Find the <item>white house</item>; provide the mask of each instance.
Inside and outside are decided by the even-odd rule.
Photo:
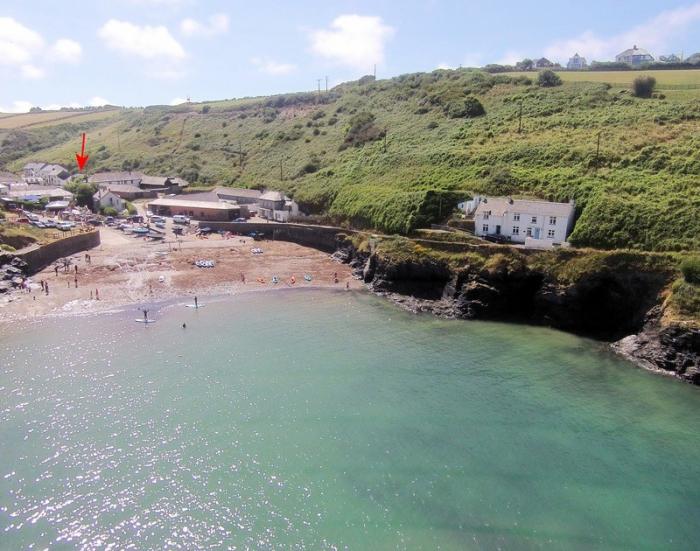
[[[585,58],[581,56],[577,53],[573,57],[569,58],[567,65],[567,69],[572,70],[579,70],[587,68],[587,62]]]
[[[529,247],[547,247],[564,244],[568,235],[573,228],[575,209],[575,202],[561,203],[543,201],[514,199],[507,197],[499,197],[489,198],[483,197],[480,201],[474,213],[475,231],[476,235],[481,237],[494,236],[516,243],[523,243]]]
[[[93,196],[93,207],[96,211],[101,209],[110,207],[115,209],[117,212],[121,212],[126,209],[126,201],[111,191],[102,189],[99,189]]]
[[[259,197],[258,204],[258,215],[263,218],[285,223],[288,222],[290,217],[298,216],[299,212],[298,204],[285,195],[278,191],[267,191]]]
[[[647,51],[634,45],[633,48],[625,50],[616,56],[616,62],[629,64],[634,67],[637,67],[645,63],[650,63],[654,61],[654,57]]]
[[[39,172],[46,164],[42,162],[30,162],[23,167],[23,176],[24,180],[28,183],[41,183],[41,177]]]

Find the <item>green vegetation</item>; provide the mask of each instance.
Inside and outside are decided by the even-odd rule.
[[[633,95],[639,98],[651,98],[653,93],[656,86],[656,80],[653,76],[649,76],[643,75],[635,78],[632,85],[632,91]]]
[[[540,87],[553,87],[562,85],[562,80],[553,70],[545,69],[547,70],[540,71],[538,75],[537,82]]]
[[[700,285],[696,284],[690,283],[683,279],[679,279],[674,282],[672,288],[669,303],[676,313],[682,317],[697,322],[700,318]]]
[[[657,80],[657,95],[649,99],[636,98],[629,92],[636,72],[558,73],[563,85],[551,87],[533,86],[534,73],[498,74],[464,69],[405,75],[381,82],[370,78],[342,84],[326,94],[306,93],[117,111],[110,118],[0,131],[0,166],[16,171],[28,160],[39,159],[73,165],[80,131],[90,133],[90,169],[137,170],[183,177],[196,186],[230,185],[259,188],[280,188],[293,196],[304,209],[334,223],[406,233],[451,215],[455,203],[473,193],[521,195],[561,201],[576,200],[578,219],[571,241],[578,246],[673,251],[700,249],[700,194],[697,177],[700,172],[700,71],[644,71]],[[518,131],[522,109],[522,132]]]
[[[681,264],[680,268],[686,282],[692,284],[700,284],[700,257],[694,256],[685,259]]]

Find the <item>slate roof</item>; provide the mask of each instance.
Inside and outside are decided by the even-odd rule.
[[[574,203],[561,203],[544,201],[513,199],[512,204],[507,197],[497,197],[483,199],[475,211],[475,216],[489,211],[493,216],[503,216],[509,212],[534,215],[549,216],[569,216],[574,210]]]

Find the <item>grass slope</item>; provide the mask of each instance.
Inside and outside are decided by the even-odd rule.
[[[15,170],[33,158],[72,165],[80,131],[88,131],[91,169],[137,169],[154,173],[178,174],[199,185],[216,184],[284,188],[308,210],[326,215],[335,222],[404,233],[447,215],[457,199],[473,192],[535,196],[555,200],[576,199],[579,219],[571,239],[576,245],[609,248],[629,247],[652,250],[683,250],[700,248],[700,88],[682,88],[663,99],[636,99],[623,90],[615,73],[580,73],[615,82],[566,82],[560,88],[537,88],[524,75],[491,75],[471,70],[437,71],[374,82],[367,78],[342,85],[322,96],[310,93],[121,111],[112,118],[37,128],[1,131],[0,165]],[[700,83],[700,71],[664,71],[664,86],[692,86]],[[460,117],[465,98],[475,96],[486,109],[486,116],[471,118]],[[596,164],[596,141],[601,133],[601,151]],[[518,133],[520,105],[523,131]],[[346,144],[349,135],[356,145]]]

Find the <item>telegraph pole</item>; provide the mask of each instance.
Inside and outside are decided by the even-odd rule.
[[[522,117],[523,105],[523,101],[521,98],[519,106],[519,122],[518,133],[520,134],[522,131]]]
[[[323,80],[319,78],[318,80],[317,78],[317,87],[318,97],[317,102],[320,102],[321,90],[321,80]]]
[[[328,90],[328,77],[326,74],[325,79],[325,91],[327,94]]]
[[[283,162],[284,161],[280,160],[280,180],[283,181],[284,181],[283,172]]]
[[[599,157],[600,147],[601,137],[602,131],[599,131],[597,137],[597,144],[595,162],[595,172],[597,172],[599,163]]]

